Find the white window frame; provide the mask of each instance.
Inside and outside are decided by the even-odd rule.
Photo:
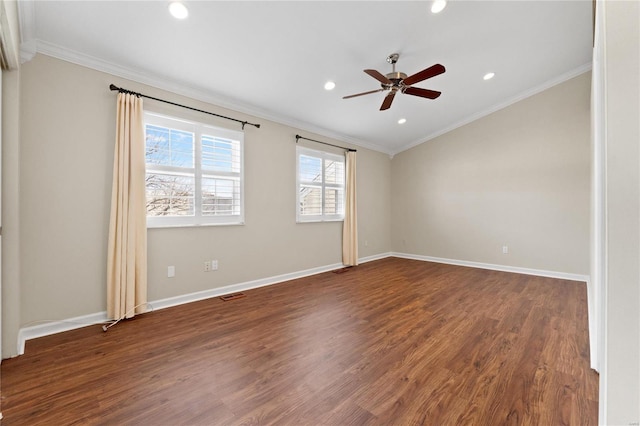
[[[296,223],[344,221],[344,217],[346,190],[346,163],[344,155],[340,155],[324,151],[316,150],[297,145],[296,148]],[[302,184],[311,185],[316,185],[321,188],[322,200],[322,214],[318,215],[302,215],[300,211],[300,189]],[[300,157],[304,155],[322,159],[322,181],[320,185],[315,182],[302,182],[300,172]],[[324,213],[325,207],[325,190],[330,188],[342,189],[342,213],[331,215]],[[342,183],[335,184],[325,182],[325,160],[338,161],[344,165],[345,175]]]
[[[146,143],[146,128],[147,124],[160,126],[189,132],[194,134],[194,167],[181,167],[152,164],[146,164],[146,173],[151,172],[181,174],[194,177],[195,184],[194,193],[194,216],[147,216],[147,228],[198,226],[231,225],[244,225],[244,135],[243,131],[237,131],[216,127],[202,123],[191,121],[147,111],[145,111],[144,116],[145,124],[145,145]],[[202,176],[239,179],[240,202],[239,209],[239,214],[202,216]],[[239,172],[202,171],[202,135],[224,138],[239,142],[239,162],[240,168]]]

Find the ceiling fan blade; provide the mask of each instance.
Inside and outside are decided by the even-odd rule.
[[[391,105],[393,100],[396,93],[396,91],[391,91],[385,98],[381,106],[380,111],[389,109]]]
[[[442,92],[425,89],[413,87],[406,87],[403,92],[403,93],[416,96],[422,97],[424,98],[435,99],[441,95],[441,93]]]
[[[386,76],[375,70],[371,69],[365,69],[364,72],[384,84],[393,84],[391,80],[389,80]]]
[[[366,92],[356,94],[345,96],[344,95],[343,99],[347,99],[356,97],[370,94],[375,93],[386,90],[387,89],[376,89],[378,90],[374,90]]]
[[[404,79],[404,84],[408,86],[436,76],[445,72],[446,70],[444,66],[440,64],[436,64],[432,66],[423,70]]]

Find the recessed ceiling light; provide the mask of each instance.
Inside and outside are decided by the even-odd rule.
[[[492,79],[495,75],[495,73],[491,72],[488,73],[483,76],[484,81],[485,80],[489,80]]]
[[[407,119],[406,121],[406,118],[402,118],[398,120],[398,124],[402,124],[406,123]]]
[[[445,8],[447,4],[447,0],[434,0],[432,4],[431,11],[431,12],[435,14],[440,12]]]
[[[329,91],[334,89],[336,85],[335,82],[331,81],[327,81],[324,86],[324,89]]]
[[[172,16],[176,18],[177,19],[183,19],[187,18],[188,14],[188,9],[182,2],[176,1],[169,3],[169,10]]]

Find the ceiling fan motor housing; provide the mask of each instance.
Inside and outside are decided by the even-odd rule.
[[[382,87],[387,88],[395,86],[396,87],[401,86],[403,82],[403,80],[407,78],[407,74],[400,72],[394,72],[396,71],[386,74],[386,77],[394,83],[392,84],[382,84]]]
[[[400,72],[393,72],[386,74],[386,76],[389,80],[395,81],[399,81],[403,80],[407,78],[407,74]]]

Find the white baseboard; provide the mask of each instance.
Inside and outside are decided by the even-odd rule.
[[[210,289],[149,302],[153,310],[157,310],[171,307],[237,292],[245,291],[330,271],[343,267],[341,263],[333,264],[241,283]],[[394,257],[470,267],[500,271],[579,281],[589,282],[589,276],[583,275],[532,269],[442,258],[394,252],[388,252],[365,257],[359,259],[359,263],[364,263],[390,257]],[[20,328],[18,335],[18,355],[24,354],[25,344],[27,340],[38,338],[91,325],[104,323],[109,320],[105,311],[58,321],[51,321],[46,323]]]
[[[48,321],[41,324],[26,327],[19,329],[17,347],[18,351],[18,355],[24,354],[25,344],[26,340],[33,339],[75,329],[84,327],[89,325],[100,324],[108,321],[106,311],[80,316],[59,321]]]
[[[183,304],[220,296],[227,294],[245,291],[313,275],[334,270],[345,266],[340,263],[318,267],[296,272],[250,281],[188,294],[158,300],[150,303],[155,310],[176,306]],[[359,258],[359,263],[363,263],[384,258],[389,257],[389,253]]]
[[[334,270],[344,266],[340,263],[333,264],[275,276],[206,290],[148,302],[154,310],[163,309],[188,303],[221,296],[227,294],[239,292],[257,288]],[[45,323],[21,328],[18,334],[18,355],[24,354],[26,340],[34,339],[91,325],[104,323],[108,321],[107,313],[104,311],[59,321],[49,321]],[[388,257],[391,253],[384,253],[358,259],[360,264]]]
[[[561,272],[518,267],[484,263],[471,261],[467,261],[435,257],[411,254],[403,253],[393,252],[389,254],[394,257],[432,262],[446,264],[498,271],[515,273],[576,281],[589,282],[589,276],[585,275]]]
[[[389,257],[393,257],[393,253],[392,252],[388,252],[375,255],[374,255],[361,258],[358,259],[359,264],[366,263],[372,261],[383,259]]]
[[[313,268],[301,271],[274,276],[266,278],[215,288],[193,293],[162,299],[156,301],[150,302],[154,310],[162,309],[179,305],[221,296],[227,294],[245,291],[313,275],[344,267],[341,263],[334,264]]]
[[[586,282],[588,298],[590,296],[591,284],[590,276],[586,275],[534,269],[518,267],[499,265],[476,262],[426,256],[402,253],[392,252],[390,256],[409,259],[462,266],[522,274],[546,277],[575,281]],[[591,368],[598,371],[598,355],[595,349],[594,319],[590,311],[588,312],[590,352],[590,360]]]

